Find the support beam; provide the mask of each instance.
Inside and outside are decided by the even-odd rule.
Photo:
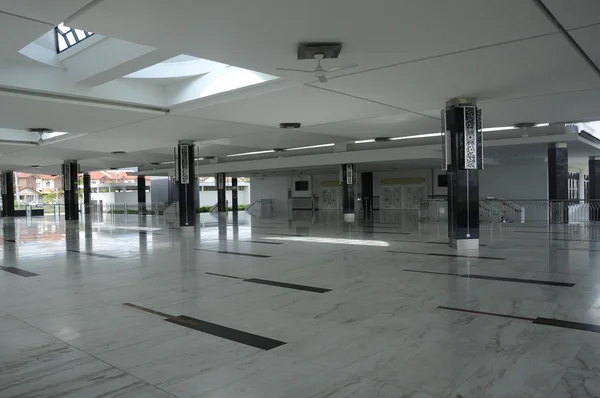
[[[479,248],[479,169],[483,169],[481,114],[474,99],[455,98],[447,103],[446,107],[442,112],[442,166],[447,169],[448,179],[448,233],[450,246],[457,249],[473,250]]]
[[[180,227],[194,227],[196,224],[196,212],[198,205],[198,185],[195,167],[195,162],[196,146],[191,142],[182,140],[176,148],[177,157],[176,162],[177,177],[176,178],[179,190],[179,205]]]
[[[74,160],[65,160],[62,166],[62,170],[64,186],[65,217],[65,221],[74,221],[79,220],[78,186],[78,162]]]
[[[600,157],[593,156],[589,158],[589,185],[588,189],[589,197],[589,221],[600,221]]]
[[[141,175],[137,175],[137,189],[138,205],[139,213],[137,214],[144,215],[146,214],[146,181],[145,176]]]
[[[217,208],[218,212],[223,214],[227,212],[226,191],[226,177],[225,173],[217,173],[215,179],[217,187]]]
[[[234,214],[238,213],[238,180],[236,177],[232,177],[232,195],[231,193],[232,199],[232,210]]]
[[[342,189],[342,200],[344,221],[349,222],[355,222],[355,187],[357,179],[356,174],[356,164],[345,164],[340,166],[340,181]]]
[[[86,211],[87,213],[91,202],[91,177],[89,173],[84,173],[83,176],[83,199]]]
[[[365,215],[371,215],[373,211],[373,172],[362,172],[361,175],[361,187],[362,191],[361,194],[362,208]]]
[[[554,143],[549,145],[548,152],[548,196],[550,203],[550,211],[549,218],[551,224],[564,223],[568,223],[568,180],[569,176],[568,161],[568,151],[566,143]]]
[[[2,171],[2,187],[1,185],[2,192],[2,211],[1,213],[2,217],[14,217],[15,188],[14,171]]]

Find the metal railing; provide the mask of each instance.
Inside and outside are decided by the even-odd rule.
[[[568,200],[560,201],[538,200],[510,200],[495,197],[479,201],[480,217],[480,223],[587,223],[600,221],[600,200]],[[447,199],[427,199],[420,202],[419,211],[419,221],[447,221],[448,209]]]
[[[147,203],[132,204],[122,203],[111,204],[101,203],[89,203],[91,204],[78,203],[78,211],[83,214],[96,213],[109,214],[113,215],[126,214],[153,215],[163,215],[169,204],[164,202],[149,202]],[[58,204],[42,204],[38,205],[20,204],[15,205],[15,211],[19,212],[18,216],[25,216],[29,217],[53,215],[63,215],[65,212],[65,205],[62,203]]]

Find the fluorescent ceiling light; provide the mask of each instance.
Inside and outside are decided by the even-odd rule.
[[[258,151],[242,153],[226,155],[226,157],[233,157],[244,156],[262,154],[269,153],[273,153],[276,151],[272,150],[266,150],[262,151]]]
[[[315,237],[265,237],[265,239],[288,241],[304,242],[311,243],[341,244],[348,245],[356,245],[371,246],[386,247],[390,245],[386,242],[382,241],[370,240],[344,239],[333,238]]]
[[[354,142],[355,144],[370,143],[375,142],[375,139],[367,139],[365,140],[359,140]]]
[[[541,124],[536,124],[535,127],[546,127],[550,125],[550,123],[539,123]]]
[[[485,132],[492,132],[496,131],[513,130],[518,128],[514,126],[503,126],[505,127],[501,127],[483,128],[482,131]]]
[[[319,148],[327,147],[331,147],[335,145],[334,143],[327,143],[329,144],[324,144],[301,147],[291,148],[286,149],[286,151],[291,151],[308,149]]]
[[[441,136],[441,133],[431,133],[427,134],[422,134],[418,135],[406,136],[390,138],[390,140],[400,140],[411,139],[422,138],[437,137]]]

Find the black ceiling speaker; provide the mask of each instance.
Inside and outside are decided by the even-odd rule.
[[[342,44],[334,42],[309,42],[307,43],[301,43],[298,45],[297,56],[297,60],[308,59],[315,59],[315,54],[322,54],[324,60],[325,59],[338,58],[342,48]]]
[[[301,127],[301,123],[293,122],[290,122],[286,123],[280,123],[279,127],[283,129],[296,129]]]

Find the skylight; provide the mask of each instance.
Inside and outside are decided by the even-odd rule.
[[[55,28],[55,33],[57,53],[60,53],[72,47],[93,35],[94,33],[68,27],[62,23]]]

